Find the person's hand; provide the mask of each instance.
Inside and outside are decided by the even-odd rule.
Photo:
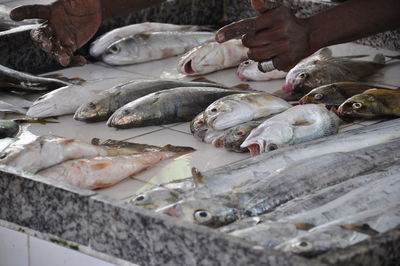
[[[24,19],[28,19],[37,18],[46,20],[39,28],[31,32],[31,37],[39,46],[43,50],[48,53],[58,61],[62,66],[75,65],[82,65],[86,63],[86,59],[81,56],[74,56],[74,52],[88,41],[95,33],[99,27],[102,18],[100,0],[59,0],[49,5],[29,5],[17,7],[11,11],[10,16],[13,20],[20,21]]]
[[[243,45],[249,48],[248,55],[250,59],[257,61],[263,61],[273,59],[274,65],[277,69],[287,71],[302,59],[314,52],[309,43],[310,30],[306,19],[297,19],[288,8],[284,6],[269,10],[267,4],[262,0],[251,0],[252,7],[261,13],[258,17],[246,19],[233,23],[222,28],[216,33],[216,41],[223,42],[233,38],[242,37]]]

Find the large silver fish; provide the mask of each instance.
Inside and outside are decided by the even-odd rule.
[[[400,224],[400,205],[398,201],[394,203],[376,208],[339,219],[312,229],[308,232],[300,236],[286,242],[276,247],[276,249],[292,253],[309,257],[315,256],[337,248],[344,248],[357,243],[370,237],[387,231],[394,228]]]
[[[260,71],[258,68],[258,62],[251,60],[246,60],[239,64],[236,74],[241,80],[248,81],[265,81],[285,78],[287,74],[287,72],[277,70],[273,70],[265,73]]]
[[[224,97],[210,104],[204,112],[204,117],[208,125],[217,130],[222,130],[253,120],[282,112],[290,108],[292,106],[282,99],[264,92],[253,92],[255,93],[237,94]]]
[[[373,61],[364,61],[343,57],[333,57],[330,48],[325,48],[305,59],[300,62],[288,72],[283,90],[288,93],[297,92],[301,92],[305,94],[309,92],[313,89],[320,86],[336,82],[349,81],[359,81],[364,78],[377,72],[377,71],[385,66],[385,60],[384,56],[380,54],[375,57]]]
[[[131,81],[120,84],[102,92],[92,101],[87,101],[85,104],[81,105],[75,113],[74,118],[76,120],[88,122],[94,122],[107,120],[117,109],[139,98],[158,91],[179,87],[210,87],[227,88],[225,87],[214,83],[202,82],[189,82],[174,80],[147,80],[145,81]]]
[[[243,92],[239,90],[230,90],[217,88],[195,87],[179,87],[149,94],[125,105],[118,109],[109,119],[107,123],[108,126],[119,128],[129,128],[143,126],[167,124],[171,123],[191,121],[195,116],[201,112],[210,104],[216,100],[227,95]]]
[[[188,222],[214,227],[217,227],[231,223],[241,217],[255,216],[272,211],[278,206],[287,202],[292,199],[310,192],[314,190],[323,188],[333,184],[338,183],[368,172],[385,165],[389,165],[400,162],[399,156],[400,139],[390,142],[350,152],[342,153],[332,153],[296,162],[290,167],[274,175],[267,177],[253,184],[237,189],[237,193],[230,193],[222,194],[207,198],[196,197],[159,209],[159,211],[169,215],[177,217]],[[342,171],[336,171],[339,167]]]
[[[179,61],[177,68],[180,73],[191,76],[205,74],[237,66],[244,60],[248,58],[247,54],[248,48],[244,47],[241,40],[230,40],[224,43],[210,42],[194,48],[182,56]]]
[[[127,37],[132,36],[138,33],[145,32],[151,32],[174,31],[196,31],[200,29],[200,26],[188,25],[178,25],[165,23],[151,22],[146,22],[142,23],[134,24],[114,29],[104,34],[99,37],[91,44],[89,54],[95,57],[99,56],[105,52],[107,48],[115,42]]]
[[[334,134],[338,132],[339,126],[341,120],[335,113],[328,110],[322,105],[309,104],[307,105],[299,105],[291,108],[265,121],[252,131],[240,147],[244,148],[248,148],[253,156],[289,145],[300,143],[316,139]]]
[[[214,40],[214,33],[204,32],[144,32],[124,38],[110,45],[102,56],[102,61],[111,65],[125,65],[146,62],[170,57],[184,53],[192,48],[204,43],[209,42]]]

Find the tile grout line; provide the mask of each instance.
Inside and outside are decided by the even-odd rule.
[[[159,129],[158,129],[148,132],[137,135],[136,136],[123,139],[120,141],[125,141],[139,137],[143,137],[142,136],[150,134],[161,131],[167,129],[165,128],[161,128]]]

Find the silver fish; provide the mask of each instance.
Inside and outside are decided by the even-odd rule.
[[[215,35],[214,33],[204,32],[143,32],[138,34],[124,38],[110,45],[102,56],[102,61],[111,65],[125,65],[146,62],[166,58],[185,53],[187,51],[199,45],[207,42],[214,41]]]
[[[245,152],[249,150],[239,147],[248,136],[251,132],[254,129],[259,126],[262,122],[263,121],[250,121],[248,122],[247,122],[231,128],[225,131],[223,136],[216,141],[217,145],[223,147],[227,150],[229,151],[240,152]]]
[[[149,94],[125,105],[118,109],[108,120],[107,125],[118,128],[129,128],[141,126],[156,125],[190,121],[210,104],[216,100],[227,95],[243,92],[239,90],[231,90],[215,88],[197,87],[178,87]]]
[[[104,53],[109,46],[115,42],[127,37],[132,36],[138,33],[145,32],[151,32],[174,31],[195,31],[200,30],[200,26],[190,25],[178,25],[165,23],[149,22],[134,24],[114,29],[102,35],[92,42],[89,51],[91,56],[97,57]]]
[[[148,80],[144,81],[131,81],[117,85],[112,88],[101,92],[93,101],[88,101],[79,107],[76,111],[74,117],[75,120],[90,122],[94,122],[107,120],[117,109],[139,98],[158,91],[179,87],[209,87],[228,88],[218,84],[205,82],[189,82],[174,80]]]
[[[236,74],[241,80],[248,81],[265,81],[285,78],[287,74],[287,72],[277,70],[273,70],[265,73],[260,71],[258,68],[258,62],[256,62],[252,60],[246,60],[239,64]]]
[[[234,39],[223,43],[211,42],[196,47],[189,51],[181,57],[178,63],[177,69],[180,73],[191,76],[205,74],[237,66],[244,60],[248,58],[247,54],[248,48],[244,47],[241,41]]]
[[[208,125],[217,130],[223,130],[240,124],[246,122],[270,115],[282,112],[291,107],[291,105],[282,99],[267,93],[261,92],[253,92],[255,93],[237,94],[224,97],[210,104],[204,112],[204,117]]]
[[[327,136],[337,133],[338,131],[341,120],[336,114],[328,110],[322,105],[309,104],[307,105],[299,105],[291,108],[265,121],[252,131],[240,147],[244,148],[248,148],[253,156],[289,145],[300,143]]]

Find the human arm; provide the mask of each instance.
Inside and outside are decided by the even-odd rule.
[[[46,21],[41,27],[31,33],[33,39],[39,46],[43,50],[48,53],[58,61],[62,66],[75,65],[82,65],[86,63],[85,57],[74,55],[74,52],[91,39],[98,29],[102,20],[110,18],[119,15],[123,15],[133,11],[142,9],[158,3],[164,2],[164,0],[148,0],[144,1],[138,0],[59,0],[47,5],[28,5],[15,8],[11,11],[10,16],[13,20],[19,21],[24,19],[39,18]]]
[[[395,29],[400,27],[400,0],[350,0],[342,4],[316,14],[308,18],[302,19],[295,17],[289,9],[283,6],[272,10],[268,10],[268,3],[263,0],[252,0],[252,6],[261,13],[258,17],[245,19],[224,27],[217,32],[216,40],[222,42],[233,38],[242,36],[243,44],[249,48],[249,57],[254,60],[261,61],[273,58],[274,66],[281,70],[288,70],[301,60],[321,48],[327,46],[359,39],[382,31]]]

